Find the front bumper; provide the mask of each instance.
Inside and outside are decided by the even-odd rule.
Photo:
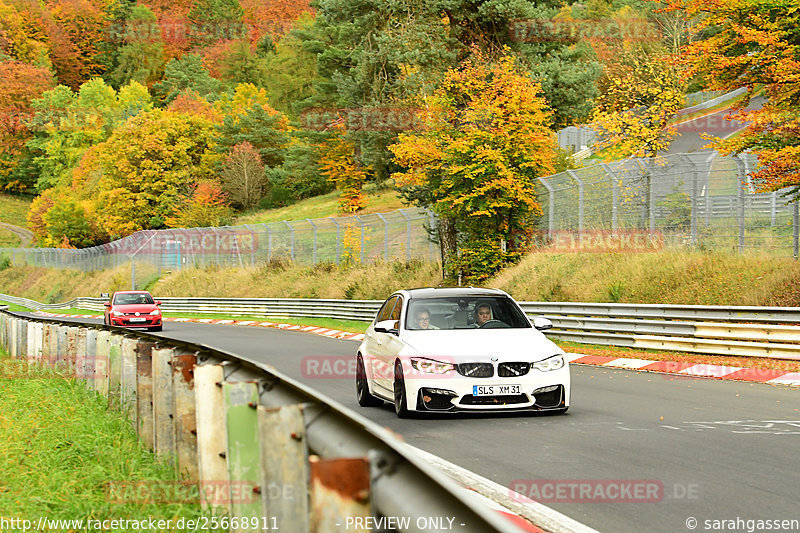
[[[111,325],[115,326],[137,328],[148,328],[161,326],[162,322],[162,318],[161,315],[155,316],[146,315],[137,317],[133,316],[111,317]],[[138,320],[131,320],[133,319],[140,319]]]
[[[523,377],[506,377],[478,378],[464,377],[454,372],[430,377],[416,375],[406,376],[405,381],[409,408],[419,411],[432,412],[499,411],[557,411],[569,407],[570,393],[570,378],[569,365],[565,364],[563,368],[554,371],[544,372],[533,370]],[[510,384],[519,385],[519,393],[486,395],[473,395],[474,386],[493,386],[502,387]]]

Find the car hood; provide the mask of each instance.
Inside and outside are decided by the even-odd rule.
[[[149,313],[158,308],[153,304],[128,304],[126,305],[113,305],[112,308],[113,310],[126,313],[133,313],[137,312],[142,313]]]
[[[404,331],[403,339],[417,355],[429,357],[454,357],[463,362],[476,361],[485,361],[491,357],[496,357],[500,362],[523,361],[538,361],[557,354],[564,354],[563,350],[537,330],[532,328],[527,329],[455,330],[419,331]]]

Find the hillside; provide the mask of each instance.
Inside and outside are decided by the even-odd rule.
[[[659,253],[624,254],[530,254],[518,265],[504,270],[486,285],[506,290],[518,300],[696,304],[701,305],[743,305],[800,306],[800,263],[789,258],[713,253],[664,251]],[[439,264],[394,262],[351,266],[339,269],[332,265],[302,266],[273,261],[255,268],[233,269],[184,269],[159,278],[139,272],[145,287],[158,296],[259,297],[288,297],[366,299],[382,299],[398,288],[428,286],[436,286],[442,283]],[[0,271],[0,292],[51,303],[62,302],[78,296],[93,296],[130,287],[130,267],[124,266],[114,270],[87,274],[75,271],[50,270],[30,267],[13,267]]]

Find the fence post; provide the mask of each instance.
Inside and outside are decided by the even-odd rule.
[[[698,172],[697,165],[685,154],[680,154],[680,157],[687,161],[692,168],[691,181],[691,241],[692,246],[697,246],[697,220],[698,202],[697,197],[699,192],[698,189]]]
[[[410,263],[411,257],[411,220],[409,216],[405,212],[405,210],[400,210],[400,212],[406,220],[407,226],[407,239],[406,248],[407,254],[406,252],[407,259]]]
[[[317,261],[317,226],[311,219],[307,218],[306,221],[312,226],[313,230],[313,243],[312,260],[312,264],[316,265]]]
[[[739,182],[737,192],[738,245],[738,250],[740,254],[744,251],[745,243],[745,192],[744,188],[747,180],[748,171],[746,157],[744,154],[740,154],[734,158],[737,165]]]
[[[340,225],[337,220],[333,217],[328,217],[334,224],[336,228],[336,250],[335,255],[336,253],[335,262],[336,266],[338,267],[340,263],[341,247],[341,236],[340,234],[341,230]]]
[[[388,223],[383,215],[377,212],[377,216],[380,218],[384,225],[384,261],[388,261],[389,250],[388,237]]]
[[[294,262],[295,250],[295,232],[294,228],[289,221],[283,220],[284,224],[289,227],[290,233],[290,259]]]
[[[608,175],[612,188],[612,230],[616,231],[618,228],[618,221],[619,189],[618,191],[619,185],[618,180],[615,174],[607,163],[601,163],[601,166]]]
[[[800,196],[794,200],[793,219],[793,255],[795,260],[797,260],[800,254],[800,240],[799,236],[800,232]]]
[[[771,223],[771,227],[774,227],[776,225],[777,211],[777,192],[773,191],[770,196],[770,201]]]
[[[579,193],[578,218],[578,227],[579,233],[582,233],[584,229],[584,183],[577,175],[573,170],[567,170],[568,175],[575,181],[578,183]]]
[[[539,181],[541,182],[548,192],[548,232],[551,236],[554,231],[554,212],[555,208],[554,197],[554,190],[551,185],[547,182],[545,177],[538,177]]]

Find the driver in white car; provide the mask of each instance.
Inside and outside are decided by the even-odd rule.
[[[492,319],[492,313],[491,306],[485,303],[477,306],[476,309],[476,323],[477,327],[482,327],[486,323]]]

